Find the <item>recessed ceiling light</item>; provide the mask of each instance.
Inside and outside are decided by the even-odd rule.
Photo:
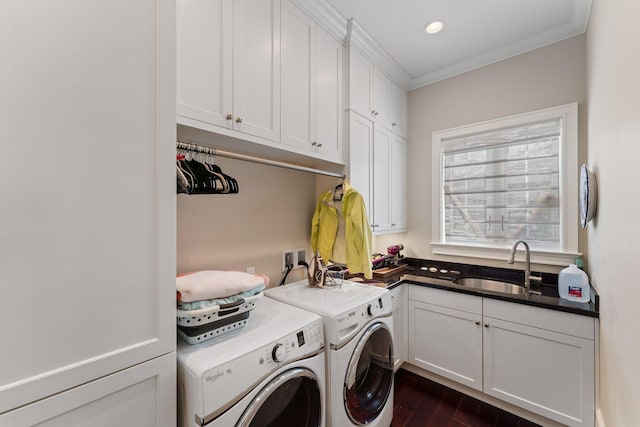
[[[427,25],[425,28],[425,32],[429,34],[435,34],[439,32],[443,29],[445,24],[444,21],[440,20],[435,20]]]

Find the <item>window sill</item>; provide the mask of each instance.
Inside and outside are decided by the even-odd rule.
[[[431,243],[432,251],[434,254],[443,255],[496,260],[508,260],[511,248],[495,248],[437,243]],[[566,266],[575,263],[575,258],[583,255],[578,252],[558,252],[531,250],[530,255],[532,264],[538,264],[560,266]],[[524,261],[524,251],[520,245],[517,252],[516,261]]]

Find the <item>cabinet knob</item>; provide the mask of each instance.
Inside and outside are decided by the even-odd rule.
[[[230,113],[226,115],[226,120],[231,120],[233,119],[233,115]]]
[[[312,147],[313,146],[316,146],[318,144],[316,143],[318,142],[315,141],[311,142]]]
[[[489,324],[487,323],[485,323],[484,326],[485,328],[489,328]]]
[[[376,118],[379,114],[376,110],[375,115]]]
[[[393,122],[392,125],[394,128],[396,126],[396,122]]]
[[[375,110],[371,110],[371,115],[374,116],[375,116],[376,113]]]
[[[481,322],[479,321],[475,321],[475,325],[480,325]]]
[[[318,148],[322,147],[322,143],[318,143],[317,146]]]
[[[241,117],[237,117],[235,121],[237,122],[235,123],[242,123],[243,119]]]

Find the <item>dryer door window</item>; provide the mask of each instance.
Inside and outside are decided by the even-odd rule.
[[[368,328],[358,342],[349,363],[345,380],[344,391],[344,400],[347,413],[352,421],[359,425],[365,425],[374,420],[383,410],[393,387],[393,375],[394,359],[392,334],[384,323],[375,323]]]
[[[277,427],[282,426],[317,427],[321,425],[322,415],[322,398],[317,376],[307,368],[296,368],[285,371],[268,383],[255,397],[249,405],[236,425],[240,427]]]

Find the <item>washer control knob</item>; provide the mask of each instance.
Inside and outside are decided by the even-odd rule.
[[[367,308],[367,312],[369,316],[374,316],[378,314],[380,309],[379,308],[378,304],[374,303],[370,304],[369,304]]]
[[[285,360],[287,354],[287,350],[286,349],[283,345],[279,343],[274,346],[272,350],[272,357],[273,361],[279,363]]]

